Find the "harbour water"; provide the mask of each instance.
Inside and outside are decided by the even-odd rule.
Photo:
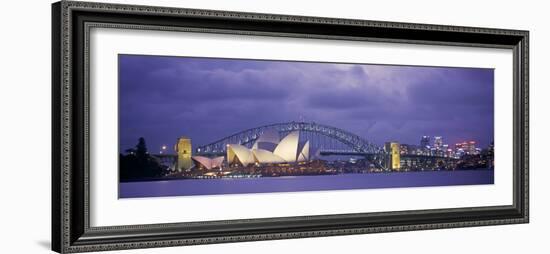
[[[407,172],[377,173],[306,176],[265,177],[257,178],[235,178],[201,179],[164,180],[156,181],[124,182],[119,184],[119,198],[161,197],[172,196],[207,195],[254,193],[289,192],[310,191],[363,189],[386,188],[467,185],[494,184],[494,171],[490,169],[478,169],[476,170],[441,171]]]

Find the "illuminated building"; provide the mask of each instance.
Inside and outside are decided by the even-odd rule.
[[[387,163],[386,167],[392,170],[400,171],[401,166],[400,159],[400,147],[399,143],[395,142],[386,142],[385,145],[385,152],[388,154]]]
[[[299,131],[293,131],[279,141],[278,133],[272,130],[267,130],[259,137],[250,149],[245,146],[237,144],[228,144],[226,151],[227,161],[229,165],[239,164],[245,166],[253,164],[265,164],[288,163],[304,162],[310,160],[310,152],[309,141],[301,143],[299,141]]]
[[[400,144],[400,154],[403,155],[419,155],[423,154],[422,149],[417,145],[404,144]]]
[[[430,144],[430,137],[428,136],[422,136],[420,143],[420,145],[422,149],[429,148]]]
[[[463,142],[455,144],[455,151],[458,153],[468,154],[471,155],[478,154],[478,150],[476,147],[476,142],[474,141],[467,141]]]
[[[177,168],[179,171],[183,170],[187,170],[193,166],[192,158],[192,148],[191,139],[186,137],[179,137],[175,146],[175,150],[177,154]]]
[[[476,147],[476,142],[474,141],[469,141],[468,143],[469,153],[472,154],[478,154],[478,149]]]
[[[447,157],[454,158],[455,156],[455,154],[453,150],[451,149],[446,149],[445,157]]]
[[[196,168],[209,170],[219,168],[221,168],[224,160],[223,156],[212,158],[205,157],[203,156],[192,156],[191,158],[194,163]]]
[[[400,154],[403,155],[409,154],[409,146],[405,144],[401,144],[400,147]]]
[[[448,153],[453,150],[449,149],[449,148],[448,144],[443,144],[440,154],[442,154],[439,156],[450,157],[452,156]]]
[[[437,151],[438,150],[442,149],[443,143],[442,137],[440,136],[435,136],[434,139],[434,147]]]

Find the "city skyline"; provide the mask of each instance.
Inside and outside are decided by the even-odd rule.
[[[138,137],[144,137],[153,152],[164,145],[172,146],[179,136],[189,136],[196,145],[205,144],[246,129],[277,122],[302,121],[324,123],[347,130],[381,146],[387,141],[394,140],[404,144],[419,145],[421,136],[443,136],[443,143],[451,145],[466,140],[476,140],[478,147],[487,147],[493,140],[493,69],[487,69],[345,64],[249,60],[153,56],[119,55],[120,151],[133,147]]]

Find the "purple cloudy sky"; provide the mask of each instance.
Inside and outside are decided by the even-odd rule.
[[[333,126],[350,131],[380,145],[387,141],[396,140],[402,143],[418,144],[422,135],[443,136],[444,143],[452,144],[465,140],[476,140],[483,148],[493,140],[493,115],[494,94],[492,69],[343,64],[177,57],[119,55],[119,87],[120,147],[121,151],[134,146],[139,137],[145,137],[150,151],[155,153],[164,144],[172,147],[178,136],[190,136],[195,147],[249,128],[274,123],[305,120]]]

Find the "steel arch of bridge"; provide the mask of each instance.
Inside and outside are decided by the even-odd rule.
[[[334,127],[317,123],[297,122],[287,122],[267,125],[249,129],[239,132],[206,145],[200,146],[195,150],[197,154],[217,154],[224,153],[227,144],[236,144],[247,145],[253,142],[265,131],[269,129],[274,129],[281,133],[293,131],[303,131],[317,133],[336,140],[348,146],[354,152],[366,154],[379,154],[384,153],[382,149],[378,147],[357,135],[347,131]]]

